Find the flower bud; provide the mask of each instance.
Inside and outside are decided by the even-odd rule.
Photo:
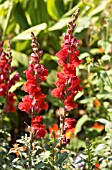
[[[39,57],[43,55],[43,51],[42,50],[38,52]]]
[[[69,28],[71,29],[68,29],[68,33],[70,34],[74,31],[73,28]]]

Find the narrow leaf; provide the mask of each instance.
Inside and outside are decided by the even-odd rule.
[[[12,50],[11,49],[13,58],[23,65],[26,66],[28,66],[28,58],[26,54],[19,52],[14,51],[16,50]]]
[[[20,26],[20,28],[24,30],[28,28],[29,26],[29,25],[26,18],[25,13],[20,2],[19,1],[16,5],[16,6],[14,10],[14,16],[16,21]]]
[[[70,20],[70,18],[63,18],[59,20],[56,24],[49,28],[49,31],[52,31],[59,30],[66,26],[67,24]]]
[[[99,119],[95,121],[97,121],[106,125],[106,124],[111,123],[107,120],[102,118]]]
[[[37,25],[26,30],[18,35],[11,40],[13,41],[22,40],[26,40],[31,39],[31,32],[34,32],[34,34],[38,35],[40,32],[41,31],[45,29],[46,29],[47,25],[46,23],[42,23],[42,24]]]
[[[91,120],[87,115],[83,115],[78,121],[76,125],[75,134],[76,136],[78,132],[79,133],[82,129],[82,125],[83,127],[84,123],[90,120]]]
[[[60,0],[47,0],[47,7],[49,15],[55,20],[57,20],[62,16],[64,12],[64,8],[63,1],[62,0],[58,1]]]

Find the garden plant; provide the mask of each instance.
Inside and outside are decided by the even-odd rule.
[[[112,33],[111,29],[112,25],[112,18],[111,14],[112,6],[112,0],[103,1],[91,0],[36,0],[1,0],[0,3],[0,170],[90,170],[112,170]]]

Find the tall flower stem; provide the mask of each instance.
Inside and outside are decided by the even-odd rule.
[[[22,88],[24,91],[28,93],[28,95],[26,95],[22,98],[22,102],[19,103],[18,108],[23,111],[24,111],[28,114],[31,119],[31,126],[29,130],[30,131],[29,144],[29,153],[28,151],[29,159],[29,164],[28,166],[29,170],[31,169],[32,165],[32,159],[33,141],[34,139],[38,140],[40,138],[44,138],[47,132],[46,129],[46,127],[41,124],[42,120],[42,116],[37,116],[41,111],[42,110],[46,110],[48,109],[48,105],[47,104],[44,100],[46,96],[42,93],[40,85],[41,85],[41,82],[45,81],[47,76],[48,76],[48,70],[43,67],[45,66],[41,64],[40,61],[43,51],[41,50],[39,51],[40,44],[38,43],[37,38],[32,31],[31,34],[32,43],[31,44],[32,48],[32,52],[30,58],[30,59],[27,70],[25,70],[26,76],[27,81],[26,82]]]
[[[74,14],[72,15],[72,19],[69,23],[68,21],[68,28],[67,33],[65,33],[63,34],[64,38],[64,43],[60,51],[55,55],[59,58],[58,63],[58,64],[62,66],[62,72],[58,72],[57,75],[58,80],[57,81],[55,84],[56,84],[56,88],[53,89],[51,93],[53,96],[59,98],[64,105],[64,113],[60,115],[60,128],[62,140],[60,140],[60,145],[66,145],[67,141],[67,139],[65,135],[64,135],[69,126],[71,128],[75,121],[74,119],[68,119],[68,122],[66,117],[67,113],[68,112],[74,109],[79,105],[74,102],[74,98],[77,93],[83,89],[80,86],[80,82],[81,82],[80,78],[76,75],[76,67],[78,67],[82,61],[83,60],[79,60],[78,56],[80,53],[79,49],[78,51],[77,49],[78,41],[76,37],[74,35],[74,29],[76,26],[75,22],[78,16],[79,11],[79,7]],[[66,126],[65,124],[66,121]]]

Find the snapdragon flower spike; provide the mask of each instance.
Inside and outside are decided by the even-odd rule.
[[[12,58],[10,43],[9,41],[9,45],[7,49],[7,52],[4,52],[3,47],[4,42],[2,40],[0,43],[0,96],[4,96],[6,100],[6,106],[4,108],[6,109],[3,111],[8,112],[15,112],[16,110],[15,103],[16,101],[14,93],[10,92],[10,88],[14,85],[15,85],[16,82],[19,81],[19,75],[18,73],[14,74],[12,78],[10,78],[10,74],[14,71],[14,67],[12,65],[11,67]]]
[[[24,111],[32,117],[36,115],[42,110],[46,110],[48,109],[48,105],[47,104],[44,100],[46,96],[42,93],[40,86],[41,82],[45,81],[48,74],[48,70],[44,68],[45,67],[41,64],[40,63],[40,57],[42,56],[43,52],[44,51],[38,51],[39,45],[39,44],[36,39],[36,38],[33,33],[31,33],[32,39],[32,46],[33,52],[31,53],[31,57],[29,62],[28,69],[25,71],[27,80],[22,89],[23,90],[29,94],[23,97],[22,102],[19,103],[18,108],[23,111]]]
[[[77,77],[76,72],[76,67],[78,67],[82,62],[82,60],[79,60],[78,56],[80,53],[79,49],[78,51],[77,49],[78,41],[74,35],[73,33],[75,28],[76,24],[74,23],[77,18],[77,17],[79,10],[78,10],[73,14],[72,19],[73,20],[68,23],[68,31],[67,35],[65,32],[64,37],[64,43],[61,49],[56,55],[59,59],[58,62],[63,68],[63,72],[59,73],[57,73],[57,77],[58,79],[56,83],[56,88],[52,90],[51,95],[52,93],[52,96],[59,98],[64,104],[66,111],[69,111],[77,107],[77,105],[78,104],[74,103],[74,98],[77,93],[83,89],[80,87],[80,83],[81,81],[79,77]]]
[[[46,127],[41,124],[42,118],[42,116],[37,116],[37,114],[39,114],[41,110],[46,110],[48,109],[48,105],[47,104],[44,100],[46,96],[42,93],[40,85],[43,81],[45,81],[48,74],[48,70],[44,68],[45,67],[41,64],[40,63],[40,59],[43,53],[43,51],[40,51],[38,50],[40,45],[39,44],[36,39],[35,35],[32,33],[31,32],[32,42],[32,47],[33,51],[31,54],[30,60],[29,62],[28,69],[25,71],[27,80],[22,89],[23,90],[29,94],[27,95],[22,98],[22,102],[19,103],[18,107],[21,111],[25,111],[31,118],[31,130],[30,134],[34,133],[35,134],[35,138],[37,139],[45,136],[46,132],[45,128]],[[30,140],[32,144],[32,134],[31,136],[31,138]]]

